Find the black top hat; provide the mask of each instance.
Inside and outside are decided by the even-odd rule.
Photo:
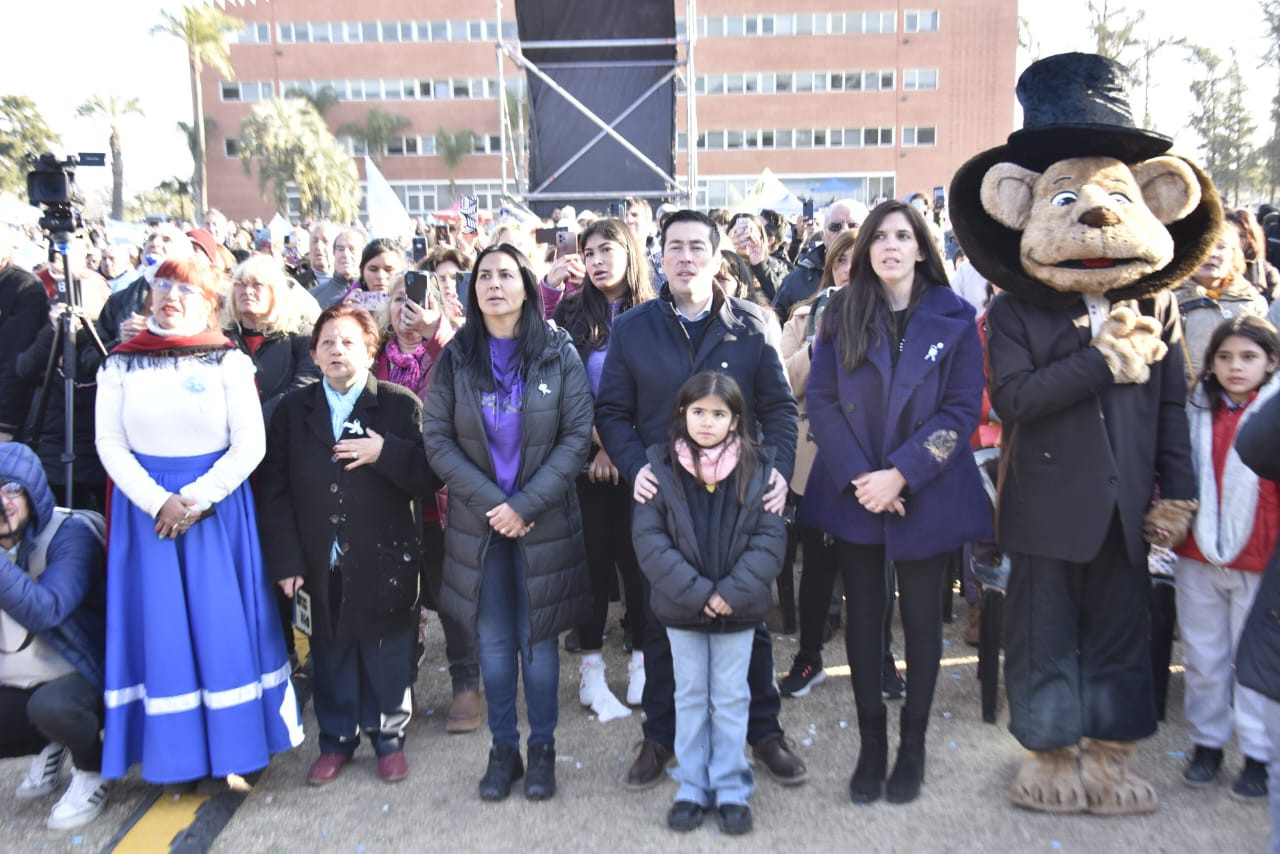
[[[1024,112],[1024,128],[1009,135],[1008,145],[1015,158],[1028,168],[1040,170],[1065,157],[1108,156],[1127,162],[1136,162],[1169,151],[1173,139],[1156,132],[1135,127],[1128,101],[1129,71],[1126,66],[1105,57],[1093,54],[1067,53],[1045,58],[1030,65],[1019,78],[1016,93]]]

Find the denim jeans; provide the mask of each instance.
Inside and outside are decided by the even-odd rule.
[[[494,533],[485,554],[477,616],[477,647],[487,706],[489,726],[494,744],[519,747],[516,706],[518,677],[522,671],[530,731],[528,746],[554,746],[554,733],[558,718],[559,649],[555,635],[531,646],[525,558],[517,541]]]
[[[748,717],[751,697],[747,679],[754,633],[751,629],[722,633],[713,633],[667,628],[674,668],[676,723],[674,751],[678,762],[676,776],[679,786],[674,800],[698,803],[705,808],[728,804],[747,805],[754,788],[752,771],[745,757]]]

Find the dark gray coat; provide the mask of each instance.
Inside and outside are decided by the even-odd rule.
[[[764,510],[763,501],[773,463],[771,449],[763,449],[763,459],[753,475],[745,503],[737,515],[725,566],[705,568],[685,491],[670,463],[664,445],[647,448],[647,459],[659,483],[658,495],[643,504],[633,505],[632,523],[633,541],[638,562],[650,585],[650,603],[653,613],[664,626],[711,631],[735,630],[753,627],[764,619],[771,603],[771,585],[780,572],[786,544],[786,526],[782,517]],[[702,609],[715,591],[734,609],[728,618],[709,618]]]
[[[1236,662],[1237,678],[1240,683],[1276,701],[1280,701],[1280,548],[1267,565],[1252,608],[1240,637]],[[1280,433],[1280,395],[1269,400],[1256,415],[1241,425],[1236,441],[1236,449],[1242,461],[1261,477],[1272,480],[1280,480],[1280,444],[1275,440]]]
[[[456,338],[442,351],[424,401],[424,443],[430,464],[448,487],[444,574],[439,604],[442,612],[471,627],[476,623],[484,557],[492,531],[485,513],[505,502],[534,528],[518,541],[527,563],[526,586],[530,612],[530,643],[535,643],[583,622],[592,602],[575,483],[591,443],[593,402],[587,376],[569,335],[562,330],[552,330],[548,348],[526,376],[522,415],[523,436],[517,492],[510,497],[497,485],[477,387],[460,363],[461,339]]]

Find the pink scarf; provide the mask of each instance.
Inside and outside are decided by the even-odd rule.
[[[385,350],[388,362],[387,380],[417,393],[421,381],[422,371],[421,359],[426,349],[426,340],[421,341],[411,353],[403,353],[396,338],[392,336],[388,341]]]
[[[680,439],[675,444],[678,458],[681,465],[690,475],[699,478],[709,491],[714,491],[717,484],[729,476],[735,469],[739,460],[740,444],[736,436],[731,436],[727,440],[712,448],[698,448],[696,468],[693,449],[687,441]]]

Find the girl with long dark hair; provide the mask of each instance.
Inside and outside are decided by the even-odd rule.
[[[627,706],[639,706],[644,688],[644,611],[642,582],[630,536],[632,493],[593,431],[593,444],[585,471],[578,476],[576,485],[583,516],[584,535],[592,587],[593,606],[589,619],[578,627],[581,654],[579,699],[583,706],[591,708],[601,722],[627,716],[630,712],[607,687],[605,662],[602,656],[603,636],[615,573],[621,574],[627,607],[627,629],[633,649],[628,668]],[[593,397],[597,394],[613,321],[619,314],[653,297],[649,265],[629,228],[619,219],[598,219],[579,234],[579,250],[586,273],[582,289],[558,303],[552,319],[570,334],[585,366]]]

